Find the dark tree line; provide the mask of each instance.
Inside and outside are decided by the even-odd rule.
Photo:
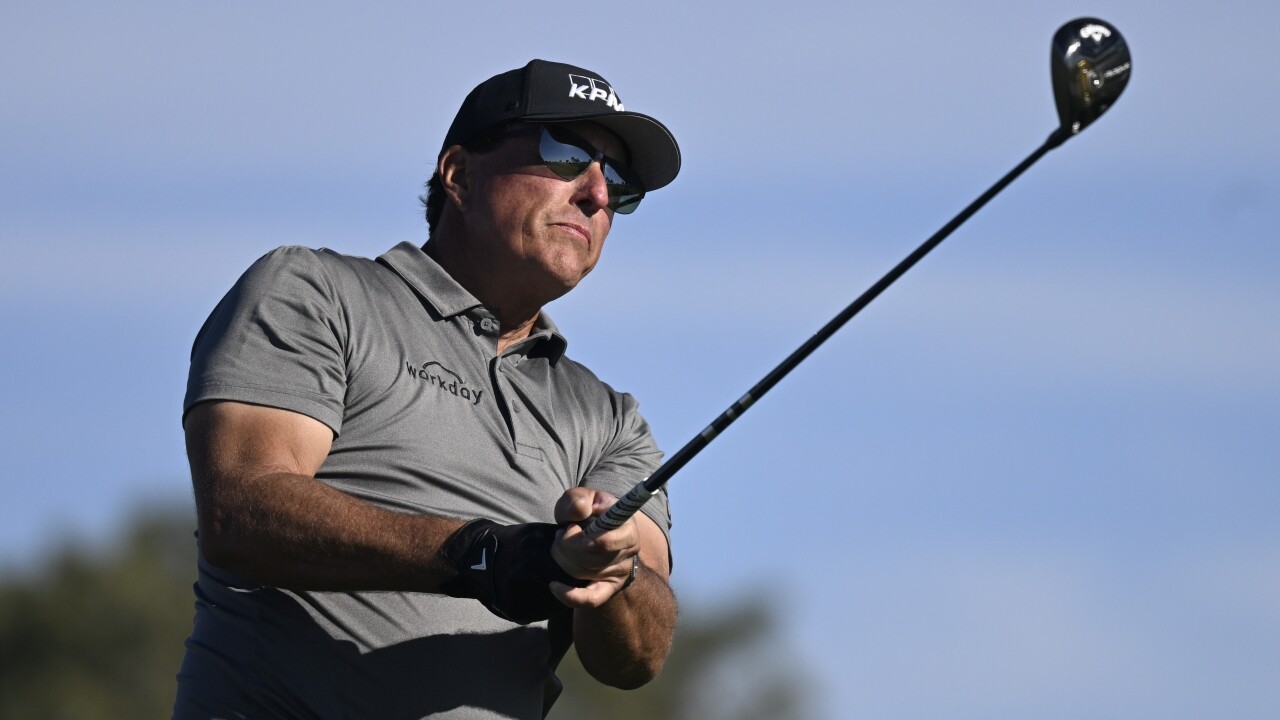
[[[0,717],[9,720],[106,720],[169,717],[175,686],[174,679],[193,616],[194,544],[190,512],[172,511],[142,515],[123,538],[106,552],[70,545],[49,555],[37,568],[0,574]],[[685,609],[674,649],[660,678],[641,690],[622,693],[600,685],[587,677],[571,651],[561,667],[566,689],[552,713],[552,719],[605,718],[616,720],[781,720],[804,717],[803,675],[778,653],[768,605],[757,598],[726,603],[722,609]]]

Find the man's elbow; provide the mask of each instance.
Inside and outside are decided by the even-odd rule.
[[[197,514],[198,547],[201,557],[211,565],[234,572],[244,570],[241,566],[247,557],[241,548],[243,544],[230,529],[224,513],[215,508],[200,507]]]
[[[632,690],[640,688],[652,681],[660,674],[666,658],[666,652],[649,657],[637,658],[627,663],[612,664],[598,663],[591,665],[584,663],[584,667],[592,677],[603,684],[622,690]]]
[[[209,531],[202,522],[199,527],[198,548],[201,557],[208,563],[217,567],[233,571],[232,567],[235,563],[236,554],[230,544],[218,533]]]

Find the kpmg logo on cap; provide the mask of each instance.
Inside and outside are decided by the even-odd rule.
[[[569,74],[570,88],[568,97],[592,101],[604,99],[606,106],[620,112],[624,110],[624,106],[615,93],[612,87],[600,80],[586,76]]]

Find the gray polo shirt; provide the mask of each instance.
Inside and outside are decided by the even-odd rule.
[[[404,242],[374,261],[299,247],[279,248],[256,262],[217,306],[195,340],[184,411],[202,401],[219,399],[273,406],[309,415],[334,430],[332,450],[316,477],[326,484],[381,507],[399,511],[458,517],[487,517],[503,523],[553,521],[553,506],[564,490],[580,484],[621,495],[655,469],[662,458],[632,397],[614,390],[564,354],[566,342],[545,315],[532,336],[497,355],[498,319],[418,247]],[[539,718],[560,652],[544,624],[517,626],[493,616],[476,602],[423,593],[291,592],[257,585],[200,561],[196,623],[180,675],[177,717],[218,716],[215,707],[234,717],[236,703],[255,703],[241,713],[280,711],[287,715],[326,717]],[[658,495],[644,510],[665,532],[670,526],[665,495]]]

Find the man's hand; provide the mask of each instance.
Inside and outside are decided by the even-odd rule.
[[[560,584],[578,582],[553,561],[550,551],[559,529],[555,524],[529,523],[504,526],[486,519],[476,519],[464,525],[449,538],[443,549],[443,556],[458,574],[440,586],[441,592],[452,597],[477,599],[497,616],[524,625],[570,611],[548,591],[553,580]]]
[[[602,605],[623,589],[632,575],[633,563],[640,553],[641,536],[637,520],[633,518],[619,528],[597,535],[588,535],[582,528],[583,522],[606,511],[617,500],[610,493],[577,486],[562,495],[555,508],[555,521],[567,525],[551,547],[551,557],[569,575],[580,580],[578,588],[564,582],[552,582],[550,591],[567,606],[578,608],[594,608]]]
[[[453,597],[477,599],[496,615],[520,624],[544,620],[575,608],[584,610],[602,607],[630,584],[634,566],[637,577],[651,568],[664,582],[668,572],[665,538],[648,517],[636,516],[617,529],[593,537],[583,530],[584,521],[603,513],[617,500],[608,493],[580,487],[567,490],[556,504],[555,519],[562,524],[530,523],[504,526],[484,518],[471,521],[455,532],[445,544],[442,555],[457,576],[441,584],[440,591]],[[642,547],[650,544],[644,565],[639,565]]]
[[[610,494],[586,488],[571,488],[557,502],[555,517],[560,523],[570,523],[557,537],[550,553],[569,574],[588,582],[580,588],[553,582],[550,590],[563,602],[573,608],[574,642],[583,667],[596,679],[611,686],[627,689],[641,686],[657,675],[669,651],[677,613],[675,599],[668,582],[670,558],[666,535],[648,515],[639,512],[618,528],[595,536],[586,534],[579,523],[601,514],[616,501]],[[640,559],[633,584],[627,585],[636,557]]]

